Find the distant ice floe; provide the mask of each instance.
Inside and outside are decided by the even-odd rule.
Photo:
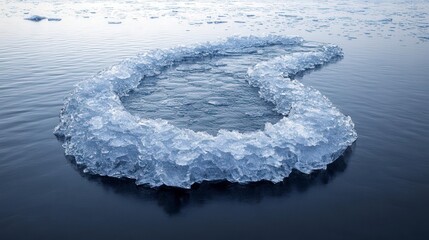
[[[49,18],[46,20],[51,21],[60,21],[63,19],[59,18]]]
[[[292,77],[296,75],[331,62],[343,56],[342,50],[334,45],[322,44],[315,46],[311,51],[294,52],[259,63],[248,69],[248,83],[259,89],[260,97],[275,104],[277,112],[286,115],[276,124],[266,123],[265,128],[254,132],[240,133],[236,131],[220,130],[216,135],[179,128],[162,119],[144,119],[133,115],[125,109],[120,98],[139,85],[145,78],[158,75],[167,67],[208,57],[225,55],[229,52],[240,53],[250,53],[249,48],[253,49],[266,46],[278,45],[288,49],[303,44],[304,40],[298,37],[269,36],[261,37],[231,37],[225,41],[197,45],[190,47],[179,47],[163,50],[158,49],[142,53],[133,58],[127,59],[98,73],[94,76],[77,84],[73,92],[67,97],[60,115],[60,123],[53,132],[64,141],[63,145],[66,155],[74,156],[76,163],[84,168],[84,172],[105,176],[134,179],[136,183],[157,187],[163,185],[185,188],[190,188],[192,184],[204,181],[226,180],[232,182],[245,183],[263,180],[279,182],[289,175],[294,168],[306,174],[318,169],[325,169],[327,165],[337,159],[357,138],[351,118],[341,113],[327,98],[314,88],[306,86]]]
[[[35,22],[39,22],[46,19],[49,21],[60,21],[63,19],[59,18],[49,18],[42,16],[37,15],[33,15],[31,16],[23,19]]]
[[[37,15],[33,15],[31,16],[23,19],[35,22],[39,22],[47,18],[42,16]]]

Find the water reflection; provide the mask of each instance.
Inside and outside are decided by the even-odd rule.
[[[75,164],[72,156],[67,156],[73,166],[79,173],[83,177],[91,182],[99,184],[107,191],[111,191],[126,197],[136,198],[140,201],[156,201],[158,205],[169,215],[179,214],[188,207],[197,206],[201,206],[211,201],[223,200],[232,201],[237,201],[252,204],[261,202],[265,198],[287,197],[291,193],[301,193],[306,191],[313,187],[327,184],[340,174],[346,170],[348,161],[352,154],[355,144],[346,150],[344,154],[334,162],[328,165],[326,170],[316,171],[308,175],[293,171],[291,175],[282,182],[275,184],[267,181],[247,184],[230,183],[225,181],[217,182],[205,182],[198,184],[194,184],[191,189],[182,189],[170,187],[162,187],[155,189],[144,186],[137,186],[131,179],[122,179],[86,174]]]

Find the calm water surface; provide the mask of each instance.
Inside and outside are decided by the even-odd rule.
[[[325,5],[315,2],[268,3],[236,2],[231,4],[171,2],[153,3],[102,3],[94,1],[64,5],[55,1],[36,5],[31,2],[6,1],[1,4],[0,43],[0,239],[119,239],[235,239],[239,238],[306,239],[312,238],[333,239],[428,239],[429,165],[429,82],[428,2],[403,2],[395,4],[388,2],[331,2]],[[114,63],[145,50],[213,40],[234,35],[265,34],[301,35],[307,40],[334,43],[343,48],[345,57],[340,61],[303,76],[300,80],[322,92],[344,113],[352,117],[359,137],[355,145],[325,171],[306,176],[295,174],[280,184],[262,183],[243,185],[222,183],[200,185],[191,190],[163,189],[156,190],[135,186],[132,182],[85,175],[65,156],[61,144],[52,133],[65,97],[73,89],[75,84]],[[32,14],[64,18],[59,22],[48,21],[34,22],[22,20]],[[255,105],[270,113],[269,106],[255,101]],[[122,24],[107,24],[111,19]]]

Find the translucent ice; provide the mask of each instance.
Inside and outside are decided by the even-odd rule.
[[[248,69],[248,81],[251,85],[259,88],[260,97],[275,104],[277,112],[286,115],[276,124],[266,123],[264,130],[244,133],[233,131],[221,130],[214,136],[207,133],[178,128],[165,120],[140,118],[126,111],[120,99],[147,77],[158,75],[167,67],[185,61],[197,61],[202,58],[223,55],[230,53],[250,53],[260,47],[278,45],[287,49],[293,46],[299,46],[304,42],[301,38],[276,36],[256,37],[232,37],[222,42],[201,44],[191,47],[180,47],[164,50],[155,50],[143,53],[104,70],[92,77],[79,83],[66,100],[60,116],[60,123],[55,130],[55,134],[63,139],[66,154],[74,156],[77,164],[83,167],[85,172],[104,176],[134,178],[137,184],[145,184],[154,187],[164,185],[186,188],[197,182],[219,180],[244,183],[265,180],[276,182],[282,181],[294,169],[307,173],[317,169],[322,169],[339,157],[357,138],[351,118],[342,114],[329,100],[318,91],[293,79],[295,75],[328,63],[342,56],[342,50],[337,46],[320,44],[308,51],[294,52],[259,63]]]

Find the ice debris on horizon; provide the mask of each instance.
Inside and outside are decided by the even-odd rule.
[[[39,22],[47,18],[42,16],[37,15],[33,15],[31,16],[23,19],[35,22]]]
[[[49,18],[46,20],[51,21],[62,21],[62,19],[60,18]]]
[[[123,22],[119,21],[108,21],[108,24],[117,25],[117,24],[121,24]]]
[[[63,19],[59,18],[55,18],[53,17],[47,18],[43,16],[35,15],[33,15],[31,16],[23,19],[26,20],[27,20],[35,22],[39,22],[43,20],[47,19],[47,21],[60,21]]]
[[[225,180],[232,182],[244,183],[265,180],[280,182],[295,169],[305,173],[324,168],[340,156],[357,138],[351,118],[342,114],[329,100],[318,91],[293,79],[295,75],[328,63],[342,56],[342,51],[338,46],[321,44],[309,52],[296,52],[259,63],[248,70],[248,80],[250,84],[260,89],[259,93],[262,98],[275,104],[277,112],[289,114],[275,124],[267,123],[264,129],[248,133],[241,133],[234,131],[220,130],[216,136],[207,133],[178,128],[161,119],[142,119],[126,111],[120,99],[147,77],[157,75],[166,67],[185,61],[200,59],[206,57],[224,55],[229,52],[247,53],[247,49],[275,45],[287,47],[304,44],[303,38],[295,37],[267,36],[262,37],[232,37],[222,42],[201,44],[193,47],[180,47],[163,50],[154,50],[146,52],[104,70],[92,77],[77,84],[76,88],[66,99],[55,134],[64,140],[65,154],[74,156],[76,163],[84,168],[84,172],[106,176],[134,179],[137,184],[143,184],[155,187],[163,185],[185,188],[190,188],[192,184],[204,181]]]

